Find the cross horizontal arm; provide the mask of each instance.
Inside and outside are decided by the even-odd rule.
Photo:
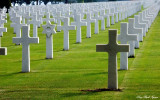
[[[35,37],[31,37],[33,38],[29,38],[28,42],[31,43],[39,43],[39,38]]]
[[[133,31],[137,34],[139,33],[143,33],[143,29],[137,28]]]
[[[22,42],[22,39],[18,37],[13,37],[12,42],[18,44]]]
[[[118,47],[117,52],[129,52],[129,45],[127,44],[118,44]]]
[[[97,44],[96,47],[96,52],[108,52],[107,47],[108,49],[108,45],[106,44]]]
[[[131,34],[133,35],[129,34],[128,33],[127,41],[137,41],[138,39],[136,34]]]
[[[92,19],[89,21],[95,23],[97,21],[94,19]]]
[[[7,32],[7,28],[4,28],[0,27],[0,32]]]
[[[72,25],[70,27],[69,25],[69,30],[76,30],[76,27]]]
[[[63,30],[63,26],[57,25],[57,30]]]

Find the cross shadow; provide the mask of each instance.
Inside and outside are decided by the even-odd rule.
[[[122,89],[115,89],[103,88],[98,88],[100,89],[96,89],[90,90],[91,89],[85,90],[80,90],[83,92],[93,92],[93,93],[106,91],[113,91],[122,92]]]
[[[23,72],[15,72],[13,73],[6,74],[4,75],[0,75],[1,76],[11,76],[19,74],[26,74]]]
[[[123,69],[122,69],[118,69],[118,71],[128,71]]]
[[[40,61],[47,60],[44,56],[44,59],[36,59],[32,60],[31,58],[31,61]]]
[[[65,93],[60,95],[63,97],[70,97],[77,96],[88,95],[92,95],[96,93],[97,92],[80,92],[76,93]]]
[[[82,44],[78,42],[74,42],[76,43],[72,43],[75,44]]]
[[[122,89],[112,89],[104,88],[101,88],[97,89],[91,89],[93,90],[89,89],[85,90],[80,90],[80,92],[76,93],[71,92],[73,93],[66,93],[60,95],[63,97],[71,97],[76,96],[89,95],[94,95],[100,92],[112,91],[119,92],[123,92]]]
[[[107,72],[100,72],[96,73],[88,73],[83,76],[87,76],[98,75],[103,74],[107,75],[109,73]]]
[[[20,92],[25,92],[29,90],[5,90],[7,91],[2,91],[6,93],[7,93]]]
[[[62,49],[60,50],[53,51],[56,52],[60,52],[65,50]]]

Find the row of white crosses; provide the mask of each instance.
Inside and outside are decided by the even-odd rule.
[[[134,50],[135,48],[139,48],[139,44],[140,40],[141,42],[143,41],[143,37],[146,36],[146,32],[147,34],[149,27],[150,29],[151,24],[155,18],[156,15],[157,17],[157,12],[158,12],[156,8],[154,11],[152,7],[156,5],[153,5],[153,6],[139,13],[139,15],[135,15],[135,19],[129,19],[129,28],[130,32],[128,32],[133,34],[137,33],[138,39],[138,41],[129,41],[130,47],[130,51],[128,56],[130,57],[134,57],[135,56],[135,52]],[[154,14],[153,12],[150,14],[146,14],[150,11],[149,10],[156,12]],[[135,25],[132,24],[134,23]],[[138,28],[143,28],[141,29]],[[143,13],[145,14],[142,14]]]
[[[28,19],[27,24],[33,24],[33,38],[29,37],[29,35],[30,27],[25,25],[26,24],[21,24],[21,19],[20,15],[19,18],[14,12],[15,16],[13,16],[13,21],[16,19],[17,25],[14,24],[12,26],[14,27],[14,25],[16,26],[16,34],[18,34],[14,39],[13,37],[13,42],[17,44],[20,44],[21,42],[23,51],[22,54],[22,72],[29,72],[30,70],[30,65],[29,44],[32,43],[38,43],[38,38],[37,27],[41,24],[40,20],[37,19],[37,14],[35,11],[33,15],[32,13],[32,17],[30,15],[30,18],[28,13],[27,15]],[[104,18],[103,19],[99,17],[98,11],[96,11],[94,19],[91,19],[91,13],[87,13],[87,17],[86,22],[82,22],[81,20],[81,16],[80,14],[76,14],[75,19],[76,19],[74,23],[71,24],[76,25],[77,29],[77,37],[76,42],[80,43],[81,41],[81,26],[84,25],[84,26],[87,25],[87,36],[88,38],[91,37],[91,22],[96,22],[95,27],[95,33],[98,33],[99,29],[98,26],[98,21],[99,19],[103,20],[107,15],[107,19],[109,16],[109,14],[105,15],[106,14],[100,14],[104,16]],[[46,21],[47,25],[42,27],[44,28],[43,34],[44,33],[46,33],[46,58],[48,59],[52,59],[53,57],[53,44],[52,33],[56,33],[54,29],[56,27],[51,25],[50,21],[54,21],[55,20],[50,18],[50,13],[48,12],[46,12],[46,19],[43,19],[43,21]],[[57,30],[63,30],[64,32],[64,50],[69,50],[69,30],[75,30],[75,26],[71,26],[69,25],[70,21],[70,18],[62,17],[64,18],[57,18],[57,21],[59,24],[57,27]],[[21,32],[21,27],[23,27],[23,34],[21,38],[20,30]],[[58,20],[58,19],[63,21],[64,23],[64,25],[62,26],[59,25],[62,24]],[[67,12],[66,16],[68,17],[72,16],[70,14],[70,12]],[[110,21],[107,20],[107,23],[111,22]],[[112,17],[112,21],[113,21],[114,18]],[[31,17],[32,19],[33,20],[29,20]],[[110,14],[113,16],[115,14]],[[60,17],[60,13],[59,11],[59,15]],[[21,15],[21,12],[20,13]]]
[[[114,14],[113,14],[114,13],[114,8],[112,8],[108,10],[107,13],[110,13],[109,15],[112,16],[112,23],[114,23]],[[69,14],[70,12],[69,12],[70,10],[68,8],[70,7],[65,8],[68,9],[68,10],[65,11],[65,12],[63,11],[64,12],[63,15],[64,15],[64,13],[66,13],[64,17],[71,17],[70,14]],[[19,11],[24,11],[24,12],[27,12],[27,11],[24,11],[24,10],[19,10]],[[20,9],[20,7],[16,7],[17,9]],[[83,14],[81,13],[81,15],[83,17],[83,14],[85,14],[85,12]],[[110,10],[112,11],[113,10],[113,12],[110,13]],[[105,4],[105,5],[108,5],[108,3]],[[33,10],[32,13],[35,13],[35,12],[33,12],[34,10]],[[33,9],[36,7],[33,7]],[[47,10],[49,7],[47,7]],[[20,12],[20,14],[23,12]],[[93,5],[94,7],[95,5]],[[108,8],[106,8],[107,10]],[[97,10],[98,12],[99,10]],[[40,6],[39,9],[41,6]],[[41,7],[44,8],[44,7]],[[74,10],[74,7],[73,7]],[[39,16],[39,15],[36,15]],[[92,7],[92,5],[91,6]],[[30,12],[28,11],[28,12]],[[26,15],[24,14],[24,15]],[[102,3],[103,4],[103,3]],[[38,7],[38,6],[37,6]],[[66,7],[66,6],[65,6]],[[90,7],[90,6],[89,6]],[[25,7],[24,7],[25,8]],[[58,9],[58,8],[57,8]],[[36,9],[37,10],[37,9]],[[48,10],[49,11],[49,10]],[[84,11],[85,11],[85,10]],[[37,11],[38,12],[38,11]],[[82,11],[83,12],[83,11]],[[43,14],[42,14],[43,15]],[[109,17],[108,17],[109,18]],[[108,19],[107,19],[108,20]],[[109,22],[109,21],[108,22]]]
[[[109,72],[108,83],[109,81],[108,88],[118,89],[117,71],[116,60],[116,56],[117,52],[128,52],[129,50],[129,45],[124,44],[120,45],[119,46],[116,42],[117,38],[117,31],[115,30],[110,30],[109,33],[109,44],[107,45],[103,45],[97,46],[97,51],[105,51],[109,52]],[[29,72],[30,70],[30,55],[29,44],[32,43],[37,43],[39,42],[38,35],[37,35],[34,37],[29,37],[29,30],[30,30],[29,26],[23,25],[22,28],[22,37],[17,37],[13,38],[13,42],[18,44],[22,43],[22,50],[23,48],[22,57],[22,72]],[[47,20],[47,25],[42,27],[44,28],[43,34],[44,33],[46,33],[46,43],[47,41],[46,48],[46,58],[50,59],[53,58],[53,46],[52,33],[56,33],[54,29],[55,28],[54,24],[53,27],[50,22],[50,21]],[[64,50],[69,50],[69,30],[75,30],[75,26],[73,26],[69,25],[70,20],[69,19],[71,18],[64,18],[61,20],[65,23],[64,24],[63,26],[57,26],[58,29],[64,31]],[[80,15],[77,15],[76,20],[76,22],[72,24],[76,25],[78,30],[77,33],[80,33],[80,27],[81,25],[77,25],[76,23],[82,23],[82,25],[85,25],[87,24],[81,22],[81,20]],[[127,34],[127,25],[125,22],[124,24],[126,28],[124,28],[124,33]],[[129,36],[133,36],[132,40],[137,40],[137,39],[136,35],[131,35]],[[39,21],[38,23],[36,19],[35,18],[36,27],[39,25]],[[131,23],[131,29],[133,29],[134,28]],[[89,18],[89,20],[91,20],[91,15]],[[126,66],[124,69],[127,68]],[[124,67],[120,68],[123,69],[123,68]],[[81,34],[76,34],[79,35]],[[98,48],[101,47],[103,48]],[[112,68],[113,65],[113,70]],[[88,14],[90,15],[90,13]],[[38,17],[34,17],[36,18]],[[127,39],[126,41],[128,41]],[[126,55],[125,57],[127,57]],[[90,23],[89,24],[90,26]],[[123,25],[122,26],[123,28]]]
[[[132,45],[135,43],[131,42],[131,43],[133,44],[127,45],[127,43],[130,43],[130,41],[136,41],[137,46],[140,46],[137,44],[139,41],[143,41],[143,27],[141,23],[139,21],[140,17],[135,23],[133,18],[130,18],[129,21],[129,26],[128,23],[121,23],[121,32],[118,36],[118,40],[121,41],[121,44],[117,44],[117,30],[109,30],[109,43],[107,45],[105,44],[96,45],[96,51],[99,52],[108,52],[108,89],[115,90],[119,89],[118,88],[118,81],[117,64],[117,53],[120,52],[121,52],[120,59],[120,69],[123,70],[128,70],[128,53],[126,52],[130,52],[132,47],[135,47]],[[158,3],[147,9],[147,13],[145,15],[150,23],[152,23],[158,14],[158,13],[160,9]],[[136,24],[138,24],[137,27],[139,28],[135,28]],[[137,16],[138,15],[134,16],[137,17]],[[152,7],[154,6],[155,8]]]

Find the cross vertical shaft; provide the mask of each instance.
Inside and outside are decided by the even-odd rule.
[[[30,47],[27,43],[26,45],[22,45],[22,72],[30,72]]]

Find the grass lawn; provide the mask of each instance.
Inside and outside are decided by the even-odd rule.
[[[123,91],[120,91],[87,92],[80,90],[92,90],[102,88],[107,88],[108,72],[108,53],[96,52],[96,44],[108,44],[108,28],[104,31],[100,30],[99,34],[94,34],[94,24],[92,24],[92,38],[86,38],[86,26],[82,27],[82,43],[77,45],[76,40],[76,31],[70,31],[70,51],[63,51],[63,31],[58,33],[53,36],[54,59],[50,60],[45,59],[46,55],[46,35],[42,33],[42,28],[38,28],[38,35],[40,39],[40,44],[31,44],[30,47],[31,73],[21,73],[22,51],[22,46],[16,46],[12,42],[12,37],[17,36],[13,32],[13,28],[10,27],[10,21],[4,26],[8,28],[8,32],[1,38],[2,42],[2,47],[7,47],[8,51],[8,56],[0,56],[0,99],[33,99],[33,100],[37,99],[70,100],[89,100],[93,99],[98,100],[131,100],[140,99],[137,97],[151,96],[160,98],[160,66],[159,62],[160,60],[160,27],[160,12],[149,30],[146,37],[144,37],[144,42],[140,42],[140,49],[136,49],[136,58],[129,58],[129,71],[122,71],[118,70],[118,81],[119,87]],[[110,26],[110,29],[117,29],[120,33],[120,22]],[[120,55],[118,52],[118,68],[119,70]],[[32,25],[31,28],[30,36],[32,36]],[[122,22],[127,22],[128,19],[121,21]]]

